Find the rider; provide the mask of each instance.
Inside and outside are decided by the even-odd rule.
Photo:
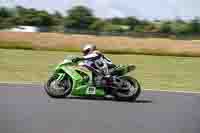
[[[93,73],[95,71],[100,74],[103,74],[105,78],[106,77],[110,77],[109,69],[110,71],[110,69],[115,67],[115,66],[111,61],[111,60],[104,56],[101,52],[97,50],[95,45],[91,44],[86,44],[82,49],[83,54],[83,58],[77,58],[73,60],[75,61],[84,60],[84,66],[88,67],[92,69],[93,69]]]

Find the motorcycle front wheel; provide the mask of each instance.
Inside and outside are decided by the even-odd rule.
[[[59,81],[57,80],[59,76],[58,74],[54,74],[54,75],[49,78],[49,79],[45,84],[44,88],[46,92],[50,97],[59,98],[63,98],[67,96],[71,93],[72,87],[72,83],[70,79],[70,77],[69,79],[66,75],[66,79],[65,77],[62,81]]]

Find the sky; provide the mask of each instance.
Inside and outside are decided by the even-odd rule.
[[[43,10],[46,10],[50,12],[54,12],[56,10],[60,11],[61,13],[65,13],[66,11],[67,10],[75,6],[82,5],[91,8],[96,16],[104,18],[119,17],[134,16],[138,17],[142,19],[148,19],[152,20],[157,19],[173,19],[177,18],[186,19],[191,19],[197,16],[199,16],[200,18],[200,0],[0,0],[0,6],[11,6],[21,5],[28,8],[35,8]]]

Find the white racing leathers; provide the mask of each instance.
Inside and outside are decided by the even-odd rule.
[[[112,64],[111,60],[101,54],[100,54],[96,52],[91,53],[93,54],[89,54],[85,56],[84,57],[85,61],[84,59],[84,63],[83,65],[87,67],[91,68],[100,74],[103,74],[105,76],[109,75],[109,65],[113,65]]]

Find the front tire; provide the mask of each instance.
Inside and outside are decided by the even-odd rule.
[[[123,80],[129,84],[129,86],[128,91],[124,92],[123,93],[123,88],[119,88],[114,94],[116,99],[122,101],[135,101],[139,96],[141,92],[141,87],[138,81],[134,78],[127,76],[123,76],[125,77],[121,77],[122,79]]]
[[[64,98],[70,94],[72,89],[72,82],[66,75],[64,79],[65,80],[59,81],[57,81],[57,79],[59,76],[58,74],[54,74],[53,76],[49,78],[49,80],[45,84],[44,88],[46,92],[50,97],[57,98]]]

